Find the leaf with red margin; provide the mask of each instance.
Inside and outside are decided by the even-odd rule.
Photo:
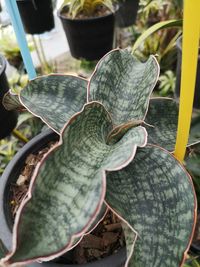
[[[26,264],[35,260],[47,261],[59,256],[71,248],[74,239],[81,237],[87,231],[94,221],[101,209],[104,199],[106,182],[105,179],[105,170],[116,170],[125,167],[133,158],[135,154],[137,146],[145,147],[147,140],[147,134],[145,128],[140,126],[134,128],[127,132],[119,142],[111,146],[107,145],[105,141],[108,134],[112,127],[112,122],[108,113],[100,103],[96,102],[92,102],[84,106],[84,109],[79,113],[73,116],[69,122],[63,129],[61,140],[42,160],[36,169],[32,178],[30,188],[27,197],[19,209],[16,219],[14,230],[14,245],[12,254],[4,260],[7,263],[21,263]]]
[[[154,56],[150,56],[148,60],[144,63],[141,62],[127,50],[116,49],[107,54],[99,61],[93,74],[90,79],[88,86],[88,101],[98,101],[102,103],[111,115],[115,125],[120,125],[135,120],[144,120],[149,104],[149,99],[153,89],[155,86],[159,76],[159,66]]]
[[[58,133],[60,133],[61,130],[66,123],[73,115],[81,110],[83,106],[86,102],[87,88],[87,80],[74,76],[70,75],[66,75],[50,74],[52,75],[42,76],[30,81],[26,87],[21,91],[19,96],[22,104],[32,113],[36,116],[41,118],[48,126]]]
[[[109,172],[107,175],[107,183],[106,202],[136,231],[137,235],[133,254],[129,264],[128,261],[125,266],[134,267],[175,267],[182,266],[184,260],[192,238],[196,217],[196,198],[191,178],[181,164],[167,151],[159,147],[147,144],[146,148],[138,149],[134,160],[126,167],[119,171]]]
[[[148,143],[158,145],[170,151],[174,151],[175,147],[177,131],[179,106],[174,99],[167,98],[163,98],[157,97],[159,98],[154,98],[150,99],[149,107],[147,115],[144,121],[151,125],[144,125],[147,130],[148,134]],[[195,133],[194,129],[196,125],[196,120],[193,119],[191,125],[189,141],[187,147],[200,142],[200,136],[193,133]]]

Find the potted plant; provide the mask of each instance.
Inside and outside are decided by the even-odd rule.
[[[119,0],[119,8],[116,12],[116,23],[118,27],[122,28],[130,26],[134,24],[136,19],[139,6],[139,0]]]
[[[5,27],[7,28],[2,28],[0,32],[0,50],[1,52],[11,65],[18,69],[20,68],[23,62],[21,54],[20,49],[16,40],[16,38],[14,34],[12,29],[9,27]],[[28,40],[28,46],[31,52],[33,50],[33,46],[29,39]]]
[[[126,241],[127,259],[124,266],[160,266],[182,266],[193,235],[196,212],[196,199],[191,178],[181,164],[171,153],[174,149],[178,114],[178,105],[170,98],[150,98],[151,94],[159,75],[159,67],[156,60],[152,55],[145,63],[140,62],[126,50],[116,49],[104,56],[97,65],[89,81],[69,75],[52,75],[40,77],[30,82],[25,89],[20,92],[19,99],[17,95],[7,97],[15,102],[15,106],[22,105],[42,120],[59,135],[59,142],[49,150],[35,168],[28,191],[21,203],[16,216],[13,232],[13,244],[9,254],[1,260],[1,264],[27,264],[37,261],[47,261],[55,259],[76,246],[92,227],[104,216],[100,214],[104,204],[123,220],[123,225]],[[4,240],[2,231],[0,227],[0,238]],[[115,263],[108,265],[115,267]],[[198,141],[193,139],[190,143]]]
[[[17,0],[17,4],[26,33],[33,34],[40,34],[53,29],[54,27],[53,7],[52,0]]]
[[[1,54],[0,56],[0,126],[1,124],[0,131],[0,139],[1,139],[9,135],[17,124],[17,115],[16,111],[10,111],[6,110],[2,103],[3,97],[6,92],[8,92],[9,88],[8,82],[7,79],[5,72],[6,67],[6,63],[5,59]]]
[[[176,78],[177,76],[176,83],[175,92],[175,96],[178,97],[180,96],[180,89],[181,75],[181,71],[182,53],[182,37],[179,37],[176,44],[178,56],[177,65]],[[199,92],[200,84],[200,55],[199,53],[198,59],[198,63],[196,79],[195,92],[193,107],[199,109],[200,109],[200,90]]]
[[[113,48],[114,30],[114,8],[111,0],[101,0],[97,1],[89,0],[65,0],[64,3],[58,12],[58,15],[61,20],[69,45],[72,56],[78,59],[83,58],[87,60],[99,60],[102,56]]]

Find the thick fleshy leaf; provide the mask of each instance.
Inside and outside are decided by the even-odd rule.
[[[126,252],[127,258],[127,262],[131,262],[129,261],[132,260],[132,256],[134,249],[135,243],[137,239],[137,234],[127,223],[123,222],[122,225],[123,230],[125,238],[126,246]]]
[[[106,200],[111,207],[134,228],[138,235],[135,245],[134,252],[130,264],[125,266],[138,267],[177,267],[182,265],[185,255],[190,243],[194,228],[194,224],[196,216],[196,199],[191,179],[186,171],[178,161],[167,151],[155,146],[147,146],[142,149],[138,149],[137,153],[134,159],[127,167],[120,171],[110,172],[107,176],[107,189]]]
[[[22,103],[30,112],[39,117],[54,130],[59,133],[65,124],[73,115],[81,110],[86,101],[87,81],[81,78],[69,75],[49,75],[47,76],[43,76],[30,81],[28,85],[21,91],[20,95],[20,99]]]
[[[134,120],[143,120],[145,116],[148,107],[150,95],[157,81],[159,74],[159,67],[156,59],[151,55],[147,62],[143,63],[139,61],[127,50],[115,49],[102,58],[97,65],[88,85],[88,101],[95,100],[101,102],[111,114],[114,124],[119,125]]]
[[[148,144],[155,144],[160,146],[170,151],[174,151],[175,146],[177,129],[178,121],[178,117],[179,105],[173,99],[167,98],[154,98],[150,100],[149,109],[146,117],[145,122],[152,126],[145,125],[148,133]],[[193,128],[196,126],[196,121],[192,122],[191,131],[190,137],[188,143],[188,147],[196,143],[200,142],[200,136],[194,134]]]
[[[104,199],[105,189],[105,170],[115,170],[120,169],[127,165],[133,159],[137,146],[145,147],[147,140],[147,134],[145,128],[140,126],[132,129],[117,143],[112,146],[107,145],[105,141],[108,134],[112,127],[112,123],[108,113],[100,103],[96,102],[92,102],[84,106],[83,111],[75,115],[66,126],[62,134],[62,141],[53,150],[48,153],[42,161],[34,174],[28,197],[22,205],[18,213],[15,228],[15,246],[9,262],[21,262],[25,263],[37,258],[41,260],[49,260],[58,256],[66,251],[70,248],[74,238],[80,237],[87,231],[94,221],[100,210]]]
[[[16,110],[21,111],[25,109],[23,105],[21,104],[19,100],[19,96],[16,94],[14,94],[10,91],[6,93],[3,98],[3,104],[5,108],[5,109],[10,110]]]

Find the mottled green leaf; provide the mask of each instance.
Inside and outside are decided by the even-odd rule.
[[[43,76],[30,81],[28,85],[21,91],[20,96],[21,101],[24,106],[31,112],[35,115],[39,117],[54,130],[59,133],[65,124],[75,113],[80,111],[86,102],[86,95],[87,81],[81,78],[69,75],[49,75],[47,76]]]
[[[127,262],[130,262],[130,259],[132,262],[132,256],[134,249],[135,243],[137,239],[137,234],[127,223],[123,222],[122,223],[122,228],[124,233],[126,245]]]
[[[128,50],[123,50],[117,49],[112,51],[102,58],[97,65],[88,85],[88,97],[89,101],[94,100],[101,102],[111,114],[114,124],[119,125],[134,120],[143,120],[145,116],[148,107],[150,95],[157,81],[159,73],[159,67],[155,58],[151,55],[147,62],[143,63],[139,61],[128,52]]]
[[[138,236],[136,241],[133,255],[131,260],[129,266],[134,267],[176,267],[180,266],[190,243],[193,230],[196,213],[196,199],[191,179],[188,174],[179,162],[168,152],[156,146],[147,146],[142,149],[138,149],[137,153],[133,161],[126,167],[120,171],[110,172],[107,176],[107,190],[106,199],[109,205],[134,228]]]
[[[10,110],[18,110],[20,111],[25,109],[21,103],[20,104],[19,98],[17,94],[14,94],[10,91],[6,93],[3,98],[3,104],[5,108],[5,109]]]
[[[93,102],[84,106],[83,111],[75,115],[66,126],[62,134],[62,146],[61,142],[43,159],[32,179],[32,186],[29,193],[30,201],[25,201],[22,206],[18,214],[16,226],[17,234],[17,247],[10,259],[10,262],[25,262],[35,258],[43,260],[54,258],[70,248],[74,238],[81,237],[89,228],[100,211],[104,199],[105,189],[105,170],[113,170],[120,169],[127,165],[133,159],[137,146],[146,146],[147,134],[145,128],[139,126],[130,130],[119,142],[111,146],[107,145],[105,141],[109,132],[112,128],[112,122],[109,115],[103,106],[97,102]]]
[[[154,98],[150,100],[149,109],[145,121],[147,123],[151,126],[145,125],[148,133],[148,143],[152,144],[156,144],[170,151],[174,151],[176,140],[177,129],[178,121],[178,114],[179,108],[178,104],[173,99],[167,98]],[[200,142],[200,136],[194,134],[193,127],[197,126],[194,121],[192,124],[190,137],[188,142],[188,146]]]

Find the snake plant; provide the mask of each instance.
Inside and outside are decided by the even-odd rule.
[[[5,264],[25,264],[35,261],[49,261],[72,249],[101,217],[102,207],[106,205],[118,216],[124,221],[123,225],[126,238],[127,258],[125,266],[134,267],[177,267],[183,265],[193,234],[196,215],[196,199],[191,178],[182,165],[173,155],[177,127],[178,111],[178,105],[173,99],[165,98],[151,98],[151,94],[159,76],[159,66],[154,56],[150,56],[146,62],[141,62],[126,50],[117,49],[110,52],[99,61],[89,81],[81,78],[69,75],[51,75],[39,77],[32,81],[20,92],[19,96],[13,96],[14,100],[14,106],[21,105],[41,119],[60,136],[60,141],[46,154],[37,167],[32,177],[30,188],[19,209],[15,221],[12,251],[1,261]],[[197,142],[196,138],[191,138],[189,144]],[[7,104],[11,96],[5,98]]]

